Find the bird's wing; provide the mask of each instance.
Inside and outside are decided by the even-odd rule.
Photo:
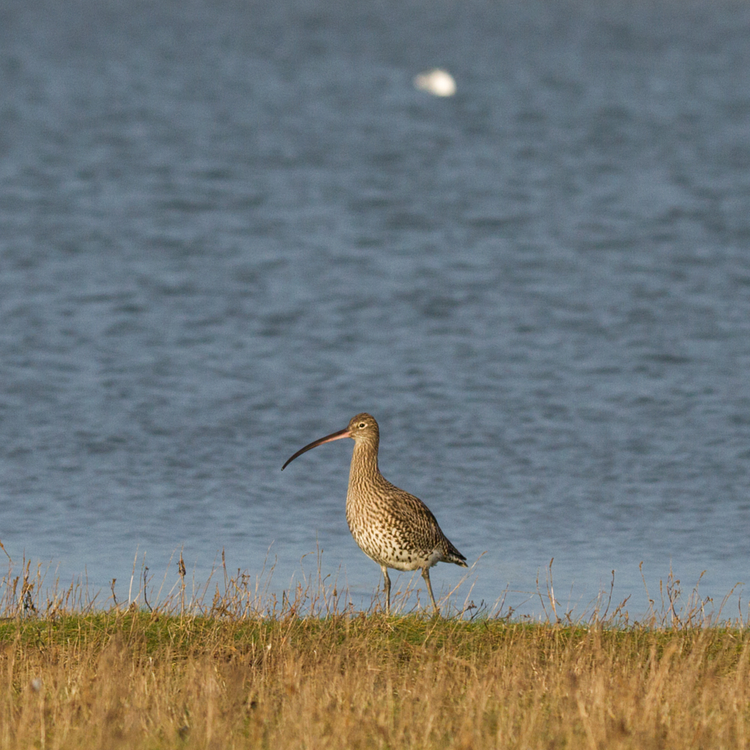
[[[394,486],[389,495],[388,511],[396,522],[413,533],[418,532],[420,538],[426,546],[433,546],[443,539],[444,535],[434,515],[422,500]]]

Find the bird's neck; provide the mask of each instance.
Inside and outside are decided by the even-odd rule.
[[[378,466],[378,444],[370,442],[355,442],[350,469],[350,486],[376,483],[382,480]]]

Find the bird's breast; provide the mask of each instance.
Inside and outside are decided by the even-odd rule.
[[[379,564],[396,569],[407,571],[432,566],[440,559],[439,551],[433,545],[418,538],[403,520],[388,512],[388,505],[374,502],[369,498],[363,498],[354,493],[347,497],[346,515],[348,524],[353,537],[364,553]]]

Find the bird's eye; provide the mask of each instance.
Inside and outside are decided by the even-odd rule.
[[[358,426],[360,428],[365,428],[366,426],[365,422],[360,422]]]

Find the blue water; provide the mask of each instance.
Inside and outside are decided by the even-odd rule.
[[[77,4],[9,3],[0,14],[0,538],[17,568],[24,555],[64,584],[83,576],[105,606],[112,577],[125,598],[133,565],[172,585],[181,549],[192,581],[205,582],[224,549],[228,568],[256,577],[273,565],[268,591],[278,594],[317,569],[347,585],[357,606],[368,606],[381,575],[349,536],[343,512],[351,446],[347,440],[320,447],[279,472],[286,457],[366,409],[381,422],[381,468],[388,479],[425,500],[452,541],[476,567],[454,598],[539,614],[550,559],[560,608],[581,615],[615,575],[615,598],[635,614],[647,609],[643,575],[653,598],[672,569],[686,593],[702,576],[699,595],[719,601],[747,576],[750,497],[750,5],[722,0],[634,2],[393,1],[159,2],[83,0]],[[436,65],[449,69],[457,81],[457,96],[440,100],[412,87],[413,76]],[[442,564],[431,574],[436,592],[450,592],[464,571]]]

